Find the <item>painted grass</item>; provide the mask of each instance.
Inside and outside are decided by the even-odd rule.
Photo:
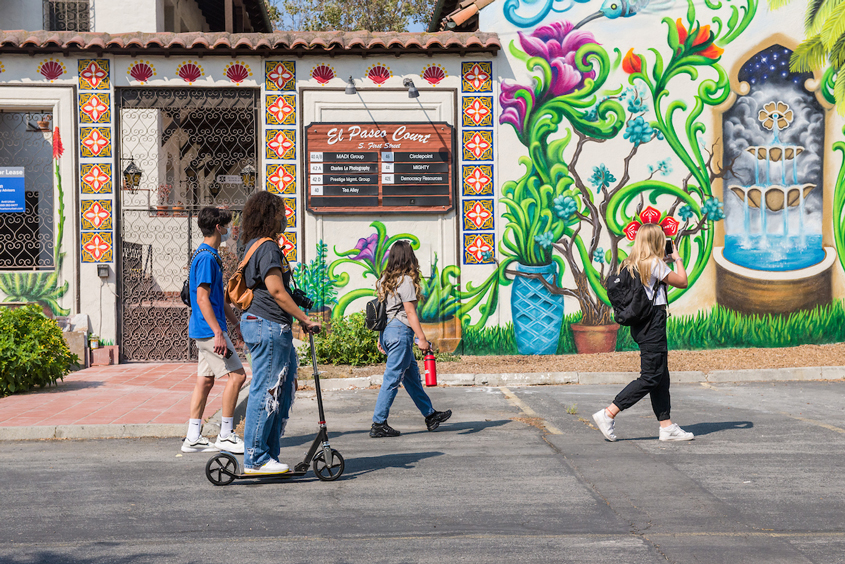
[[[845,341],[845,304],[841,300],[825,306],[820,306],[808,311],[794,313],[787,316],[767,315],[745,315],[717,306],[692,316],[671,316],[666,327],[670,350],[696,350],[726,348],[767,348],[788,347],[809,344],[825,344]],[[474,330],[467,326],[463,328],[463,341],[457,352],[467,355],[498,355],[517,354],[513,324]],[[580,321],[582,314],[578,312],[564,317],[556,354],[572,354],[576,352],[569,325]],[[638,350],[627,327],[621,327],[618,334],[616,351],[629,351]]]

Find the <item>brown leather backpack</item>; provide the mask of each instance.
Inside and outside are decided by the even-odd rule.
[[[260,245],[268,241],[274,241],[268,237],[256,241],[248,251],[239,265],[237,270],[228,281],[226,291],[226,299],[241,310],[245,310],[249,308],[253,299],[253,290],[248,287],[244,275],[244,270],[249,260]]]

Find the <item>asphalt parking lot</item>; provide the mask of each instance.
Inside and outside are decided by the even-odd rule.
[[[436,409],[453,409],[453,419],[431,434],[405,393],[400,391],[389,420],[402,437],[370,440],[367,433],[377,390],[325,392],[326,413],[332,444],[346,458],[346,472],[337,482],[320,482],[311,475],[295,480],[213,487],[204,476],[207,454],[179,455],[177,439],[74,440],[5,442],[0,457],[5,483],[0,512],[0,561],[5,563],[278,562],[584,563],[741,562],[845,562],[845,470],[845,381],[673,385],[673,420],[698,436],[690,443],[659,443],[656,423],[647,399],[618,418],[616,443],[609,443],[587,423],[591,413],[609,402],[621,386],[539,386],[515,388],[439,388],[430,390]],[[302,457],[316,430],[316,403],[311,392],[299,395],[283,447],[282,462],[294,463]]]

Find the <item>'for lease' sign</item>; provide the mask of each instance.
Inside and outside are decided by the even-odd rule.
[[[0,213],[16,213],[25,212],[25,181],[24,179],[25,171],[24,167],[0,167]]]

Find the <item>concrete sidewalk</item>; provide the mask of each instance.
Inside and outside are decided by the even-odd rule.
[[[184,437],[191,395],[196,378],[196,363],[143,364],[137,363],[92,368],[73,373],[53,387],[34,390],[0,399],[0,440],[83,438]],[[438,374],[439,386],[509,386],[581,384],[601,384],[624,385],[639,376],[633,372],[545,372],[539,373],[465,374]],[[845,378],[845,367],[802,367],[797,368],[700,372],[671,372],[672,383],[703,383],[769,381],[839,380]],[[320,379],[323,390],[359,389],[380,386],[383,377],[379,376]],[[206,409],[205,434],[214,434],[219,424],[221,397],[225,382],[218,382],[211,392]],[[244,411],[249,389],[246,385],[240,395],[236,416]],[[300,388],[313,388],[313,381],[300,379]]]

